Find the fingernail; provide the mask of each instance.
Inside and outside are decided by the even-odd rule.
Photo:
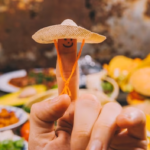
[[[101,150],[102,149],[102,145],[100,141],[99,140],[95,140],[91,142],[89,150]]]

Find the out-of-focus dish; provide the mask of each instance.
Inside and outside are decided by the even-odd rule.
[[[14,86],[10,84],[9,85],[9,81],[13,78],[22,77],[26,76],[27,72],[24,70],[17,70],[19,71],[15,71],[7,73],[6,73],[0,76],[0,90],[6,92],[15,92],[19,90],[20,88]]]
[[[2,131],[15,128],[23,124],[28,118],[28,117],[25,111],[21,109],[16,107],[6,106],[0,106],[0,131]]]
[[[109,76],[116,80],[119,86],[123,92],[130,92],[134,89],[133,88],[129,81],[130,77],[133,73],[139,69],[146,67],[150,67],[150,53],[146,58],[142,60],[143,59],[137,58],[133,59],[120,55],[113,57],[109,64],[105,64],[104,63],[103,68],[107,70]]]
[[[28,121],[24,124],[23,125],[20,130],[21,137],[23,137],[27,142],[29,138],[30,125],[30,122]]]
[[[49,69],[33,69],[29,71],[24,70],[20,70],[7,73],[0,76],[0,90],[7,92],[15,92],[19,90],[21,88],[32,85],[38,84],[42,84],[46,86],[49,89],[56,87],[57,87],[56,78],[55,69],[51,68],[47,68]]]
[[[129,94],[127,98],[128,103],[131,104],[136,104],[144,102],[146,100],[150,100],[150,67],[144,67],[146,68],[142,68],[137,70],[131,75],[130,79],[130,83],[132,86],[134,90],[131,92]]]
[[[32,98],[24,105],[24,109],[28,112],[30,112],[30,109],[33,104],[44,100],[50,100],[55,97],[58,96],[58,89],[52,89],[50,90],[49,90],[36,96]],[[87,89],[79,89],[79,96],[82,96],[80,95],[88,93],[90,94],[94,94],[100,101],[102,105],[103,105],[108,102],[112,101],[112,99],[107,96],[107,95],[100,91],[96,91]]]
[[[117,81],[118,84],[122,91],[127,92],[128,92],[132,91],[132,87],[128,82],[129,77],[132,72],[142,61],[142,60],[138,58],[134,59],[129,58],[121,55],[117,56],[116,56],[113,58],[112,59],[108,65],[106,63],[103,67],[107,70],[109,76]]]
[[[56,86],[56,77],[55,70],[53,68],[50,68],[46,69],[34,69],[27,72],[26,76],[22,77],[19,77],[10,79],[9,84],[10,84],[17,87],[22,88],[30,85],[41,84],[45,85],[48,89],[50,89],[54,87],[52,86]]]
[[[0,131],[1,136],[0,137],[0,150],[28,150],[28,144],[25,140],[18,136],[13,134],[14,133],[10,130],[5,131],[1,132]]]
[[[112,101],[116,99],[119,93],[119,89],[118,85],[115,80],[107,76],[107,72],[104,70],[103,70],[97,73],[93,74],[91,74],[86,76],[86,86],[88,89],[102,92],[106,95],[107,95],[110,100]]]
[[[15,112],[13,111],[8,111],[7,109],[3,108],[2,107],[0,114],[0,128],[8,126],[16,123],[19,122],[19,118],[17,118]]]
[[[34,86],[30,86],[23,88],[16,92],[8,94],[5,95],[0,97],[0,105],[4,105],[19,106],[25,104],[28,100],[29,102],[29,99],[37,95],[46,91],[47,89],[45,85],[32,85]]]

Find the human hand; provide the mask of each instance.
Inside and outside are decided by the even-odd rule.
[[[57,97],[52,100],[45,101],[38,103],[34,104],[31,110],[30,123],[29,150],[86,150],[147,150],[146,146],[145,117],[143,113],[137,109],[133,108],[129,108],[123,111],[120,105],[116,103],[109,103],[102,107],[99,100],[97,100],[94,96],[90,95],[85,95],[79,98],[75,101],[77,96],[78,82],[78,67],[76,70],[70,82],[69,87],[72,93],[71,100],[68,95],[62,95]],[[72,70],[72,67],[76,58],[76,47],[70,51],[60,51],[61,58],[63,62],[63,73],[66,78],[68,78]],[[63,90],[64,84],[60,74],[60,71],[57,64],[57,78],[59,89],[59,94]],[[54,123],[57,119],[57,127],[55,130]],[[122,131],[121,128],[126,128],[127,130]],[[64,42],[61,39],[60,42]]]
[[[95,150],[146,150],[147,148],[146,136],[145,125],[145,117],[143,113],[139,110],[135,108],[128,108],[123,111],[119,104],[112,102],[105,105],[101,107],[100,103],[94,96],[90,95],[85,95],[79,98],[75,103],[71,103],[70,98],[66,95],[62,95],[54,99],[41,102],[33,105],[31,110],[30,125],[29,149],[32,150],[59,150]],[[55,133],[54,126],[54,121],[58,120],[58,125]],[[120,130],[124,128],[126,130]]]

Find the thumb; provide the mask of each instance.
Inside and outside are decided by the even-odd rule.
[[[39,134],[41,133],[50,132],[54,130],[54,120],[55,122],[58,118],[62,117],[65,112],[70,104],[70,99],[68,95],[61,95],[51,100],[40,102],[33,105],[31,109],[30,121],[31,127],[31,132],[32,130],[34,134],[35,133],[34,131],[38,132]]]

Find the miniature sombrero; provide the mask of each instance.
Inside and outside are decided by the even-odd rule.
[[[103,42],[106,38],[105,36],[92,32],[84,28],[77,25],[76,23],[69,19],[66,19],[60,24],[46,27],[39,30],[35,33],[32,37],[36,42],[44,44],[53,43],[54,43],[54,40],[60,39],[71,38],[73,39],[77,39],[77,42],[82,42],[83,38],[85,41],[85,43],[99,43]]]

